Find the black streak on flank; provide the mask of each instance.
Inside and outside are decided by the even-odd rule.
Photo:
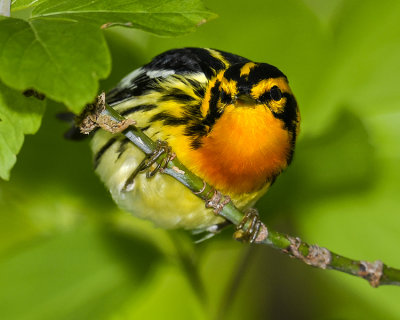
[[[207,128],[204,124],[198,123],[194,124],[192,124],[186,127],[184,133],[185,136],[188,136],[192,137],[191,146],[193,149],[197,149],[201,147],[202,145],[201,139],[207,134]]]
[[[141,128],[140,127],[141,131],[145,132],[146,131],[150,128],[150,125],[146,126]]]
[[[207,134],[207,130],[206,126],[200,123],[195,123],[197,124],[192,124],[186,127],[184,131],[184,135],[187,136],[204,136]]]
[[[189,78],[185,80],[188,82],[196,96],[203,98],[205,94],[205,87],[199,82],[195,80]]]
[[[194,139],[191,143],[191,147],[195,150],[200,148],[203,144],[204,143],[202,143],[200,138],[198,138]]]
[[[157,106],[153,104],[144,104],[142,105],[138,105],[127,109],[120,113],[122,116],[126,116],[136,112],[143,111],[149,111],[154,109],[158,107]]]
[[[188,105],[184,105],[182,109],[183,111],[184,117],[189,118],[194,120],[198,120],[202,118],[201,109],[201,104],[186,104]]]
[[[187,124],[190,119],[186,117],[180,118],[172,115],[166,112],[160,112],[152,117],[149,122],[162,121],[164,125],[175,126],[183,125]]]
[[[113,144],[117,139],[115,138],[111,138],[106,144],[102,146],[100,150],[98,151],[94,157],[94,169],[96,169],[99,164],[100,160],[102,156]]]
[[[119,147],[118,148],[118,152],[117,150],[118,155],[117,159],[119,159],[125,151],[127,148],[127,143],[131,141],[127,138],[124,138],[120,143]]]
[[[167,94],[165,94],[159,99],[162,101],[169,101],[186,102],[190,102],[195,100],[195,98],[187,94],[183,91],[179,89],[172,89],[174,90],[170,90]]]

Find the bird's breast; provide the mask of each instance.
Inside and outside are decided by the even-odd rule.
[[[215,187],[225,192],[236,194],[253,192],[261,188],[283,170],[287,165],[291,147],[290,138],[290,133],[286,130],[282,121],[274,117],[270,110],[262,104],[254,107],[237,107],[230,105],[225,109],[224,113],[214,126],[209,134],[203,138],[201,147],[194,151],[190,167],[193,171]]]

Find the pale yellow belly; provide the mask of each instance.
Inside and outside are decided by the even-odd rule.
[[[96,172],[109,190],[115,202],[123,209],[141,218],[151,220],[158,226],[164,228],[203,229],[215,224],[223,222],[222,218],[215,215],[211,209],[205,208],[204,202],[196,196],[183,185],[168,175],[158,173],[148,180],[143,173],[137,175],[133,185],[129,190],[124,190],[125,183],[129,176],[137,167],[144,157],[144,153],[128,142],[124,152],[119,155],[120,141],[116,141],[102,155],[97,167]],[[262,190],[251,194],[231,195],[233,201],[239,208],[243,209],[251,205],[267,190],[268,185]],[[110,133],[99,130],[94,136],[90,144],[95,155],[112,137]]]

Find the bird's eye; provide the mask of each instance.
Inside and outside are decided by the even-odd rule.
[[[273,86],[270,90],[270,95],[273,100],[277,101],[281,100],[282,96],[282,93],[278,86]]]

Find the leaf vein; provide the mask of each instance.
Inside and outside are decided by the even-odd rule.
[[[28,21],[29,25],[30,25],[36,39],[41,46],[42,47],[54,66],[55,66],[60,77],[60,81],[61,79],[67,87],[68,86],[68,82],[66,78],[65,79],[64,71],[63,73],[60,66],[57,62],[47,47],[44,41],[42,40],[34,26],[30,21]],[[38,77],[39,75],[40,74],[36,75]]]

